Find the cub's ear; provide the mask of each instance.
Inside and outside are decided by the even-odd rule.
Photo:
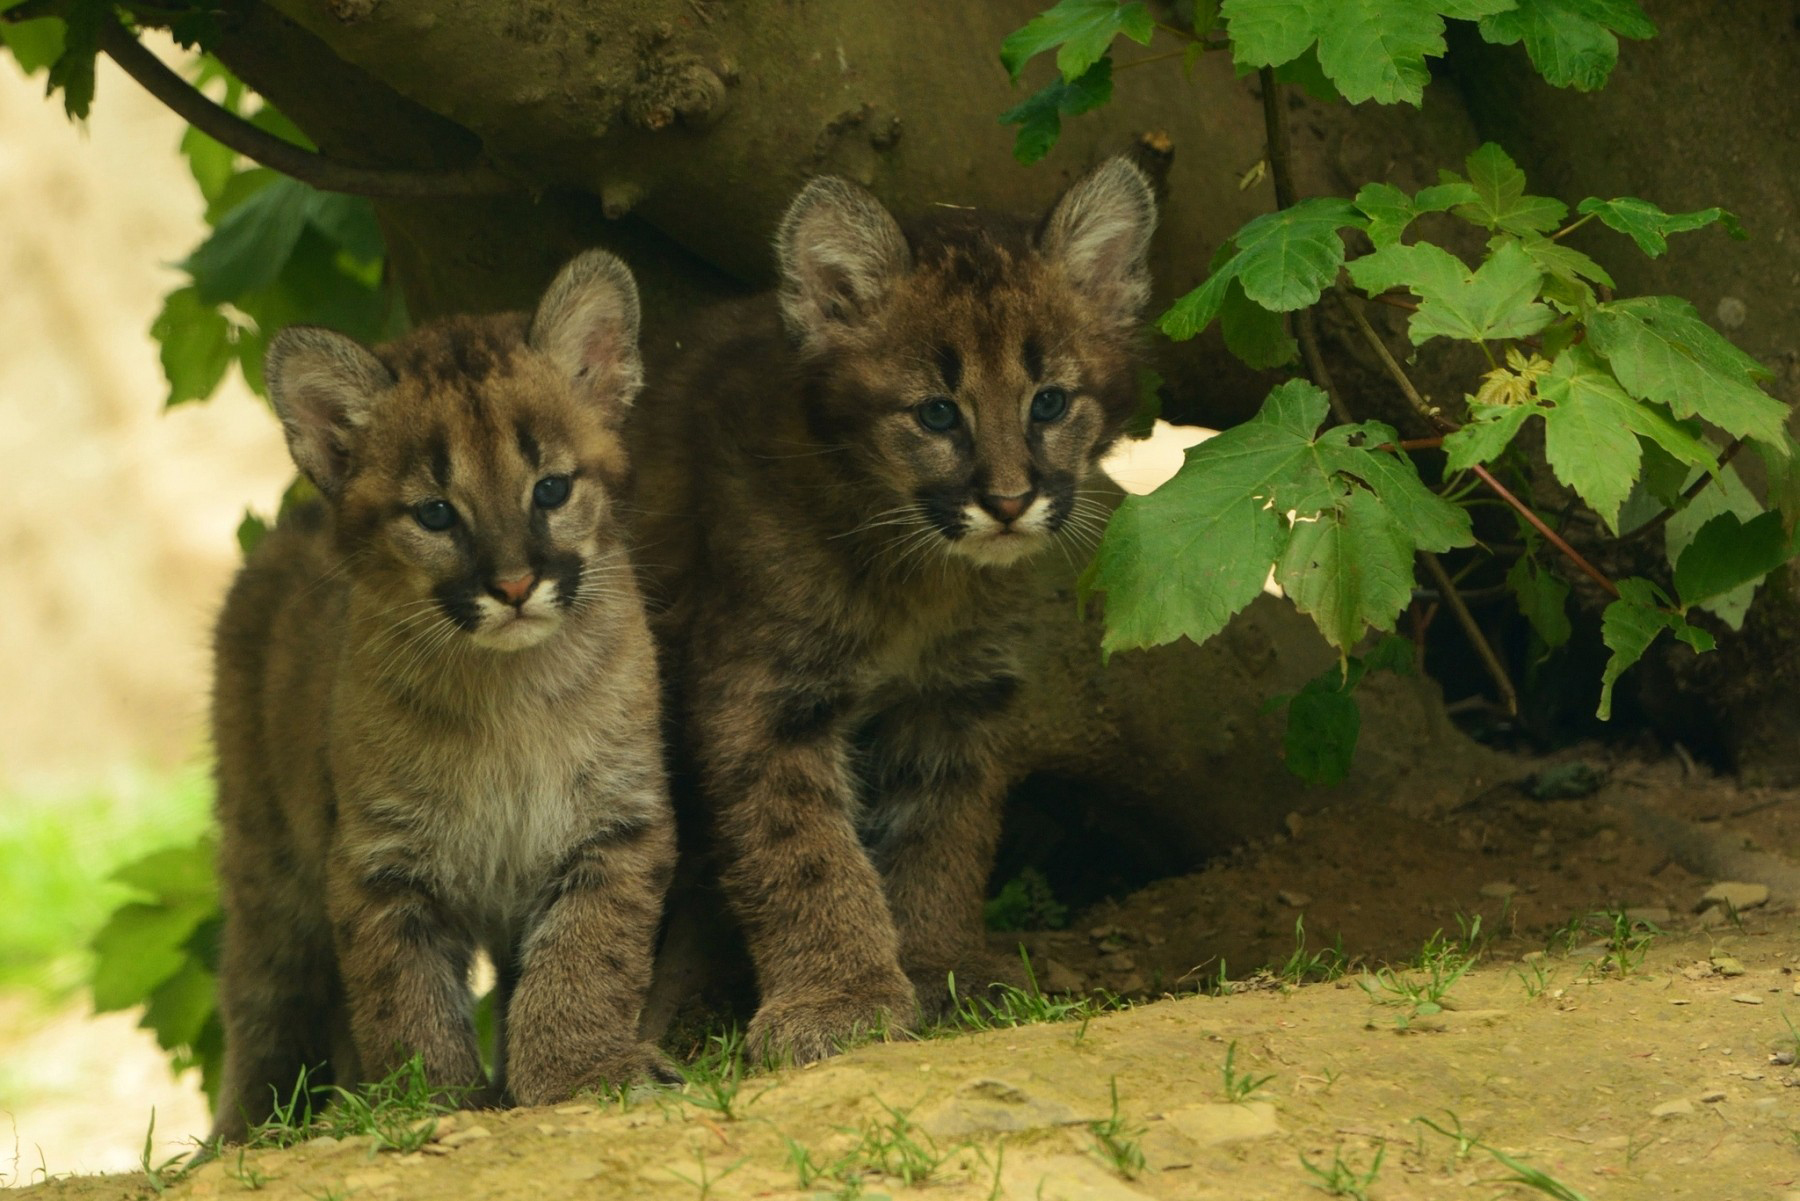
[[[1110,159],[1072,185],[1048,212],[1038,232],[1038,245],[1045,257],[1060,263],[1077,290],[1100,305],[1117,324],[1133,323],[1151,293],[1147,254],[1157,218],[1156,201],[1150,183],[1141,170],[1123,157]]]
[[[876,198],[865,189],[837,177],[823,176],[812,179],[793,201],[781,223],[776,241],[781,278],[780,305],[788,330],[807,349],[823,348],[877,310],[897,279],[911,268],[911,253],[898,223]]]
[[[643,384],[643,369],[639,351],[640,305],[634,278],[621,260],[606,251],[595,249],[581,253],[561,270],[546,291],[529,325],[528,345],[545,356],[568,378],[576,395],[583,400],[618,406],[630,405]]]
[[[379,396],[394,385],[394,377],[375,355],[352,338],[321,327],[295,326],[281,330],[267,348],[263,367],[269,395],[280,418],[294,462],[325,496],[336,498],[348,473],[350,448],[356,428],[365,423]]]

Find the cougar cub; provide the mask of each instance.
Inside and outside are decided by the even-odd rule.
[[[829,1054],[859,1029],[905,1025],[948,1004],[947,975],[980,988],[1004,972],[985,952],[981,913],[1007,779],[1007,713],[1019,684],[1015,562],[1051,544],[1075,511],[1078,487],[1134,410],[1138,313],[1149,291],[1145,256],[1156,216],[1152,190],[1136,167],[1115,159],[1077,181],[1036,224],[949,210],[905,232],[871,194],[838,178],[816,178],[795,199],[779,231],[780,293],[725,312],[633,413],[629,427],[651,596],[680,740],[676,761],[706,815],[723,890],[747,937],[762,1002],[749,1028],[753,1048],[808,1060]]]
[[[675,843],[657,722],[659,694],[654,652],[618,519],[627,463],[618,428],[641,381],[636,287],[620,261],[594,250],[563,269],[534,314],[442,320],[374,351],[322,328],[289,328],[271,342],[265,373],[295,461],[324,499],[288,513],[252,556],[231,590],[217,629],[214,711],[225,920],[220,982],[227,1057],[214,1134],[240,1140],[294,1085],[299,1070],[346,1085],[380,1077],[417,1052],[432,1085],[468,1089],[471,1104],[555,1102],[587,1086],[661,1073],[660,1059],[635,1033]],[[471,1019],[470,958],[485,947],[497,969],[496,1079],[486,1080]]]

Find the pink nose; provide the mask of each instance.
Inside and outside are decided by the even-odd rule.
[[[1018,494],[1007,496],[984,494],[979,498],[979,502],[984,509],[1003,523],[1010,523],[1024,513],[1034,498],[1034,491],[1028,490]]]
[[[515,606],[520,606],[529,598],[538,580],[534,574],[526,573],[508,580],[496,580],[490,585],[490,590],[497,598]]]

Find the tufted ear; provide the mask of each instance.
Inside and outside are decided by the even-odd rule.
[[[911,253],[898,223],[874,196],[861,187],[837,177],[823,176],[811,180],[790,205],[777,233],[781,311],[789,332],[811,350],[830,344],[839,334],[863,321],[879,308],[897,279],[911,268]]]
[[[581,253],[560,271],[539,302],[528,332],[528,345],[548,357],[568,378],[577,395],[585,400],[628,406],[642,387],[643,371],[638,347],[640,312],[637,289],[629,269],[615,255],[596,249]]]
[[[1127,325],[1135,321],[1151,292],[1147,256],[1158,213],[1152,187],[1142,171],[1125,158],[1117,157],[1107,161],[1072,185],[1048,212],[1037,234],[1042,255],[1060,262],[1077,289],[1102,306],[1118,324]]]
[[[349,467],[349,452],[356,428],[365,423],[378,397],[394,384],[394,377],[373,353],[352,338],[318,326],[292,326],[279,332],[266,350],[263,368],[269,395],[281,419],[293,461],[326,497],[337,497]]]

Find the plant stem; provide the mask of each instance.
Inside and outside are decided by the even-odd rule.
[[[1559,240],[1570,234],[1584,225],[1595,219],[1596,214],[1590,213],[1583,216],[1551,235],[1551,240]]]
[[[321,190],[369,197],[408,198],[487,195],[516,190],[517,186],[483,164],[440,171],[360,166],[337,161],[268,133],[210,100],[157,58],[110,14],[100,22],[99,47],[151,94],[201,132],[251,160]]]
[[[1421,552],[1420,557],[1436,584],[1440,594],[1473,646],[1500,693],[1502,701],[1509,716],[1518,716],[1518,700],[1516,691],[1504,667],[1469,610],[1462,596],[1435,554]]]
[[[1153,54],[1127,62],[1117,64],[1114,68],[1115,74],[1120,71],[1148,64],[1185,56],[1189,52],[1184,49]]]
[[[1291,166],[1291,144],[1281,88],[1274,77],[1272,68],[1264,67],[1259,72],[1270,171],[1278,210],[1290,208],[1298,201]],[[1314,312],[1310,306],[1295,314],[1294,325],[1308,372],[1314,383],[1326,392],[1333,415],[1340,424],[1351,424],[1354,418],[1334,386],[1322,355]]]
[[[1517,498],[1482,465],[1474,463],[1470,469],[1484,480],[1496,494],[1522,516],[1552,545],[1568,558],[1575,566],[1592,579],[1609,595],[1616,598],[1620,595],[1617,586],[1545,523],[1532,509]]]
[[[1341,302],[1367,342],[1375,352],[1390,376],[1398,384],[1409,403],[1418,414],[1433,425],[1448,432],[1456,430],[1458,426],[1430,408],[1361,311],[1341,289],[1338,294]]]

